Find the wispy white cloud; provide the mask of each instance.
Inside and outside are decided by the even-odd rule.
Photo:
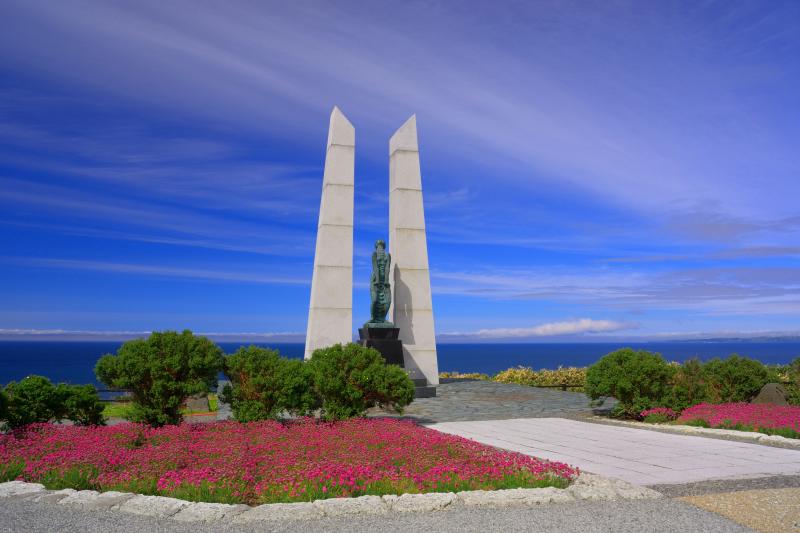
[[[791,154],[791,137],[764,119],[789,120],[770,109],[754,110],[745,90],[763,79],[779,78],[785,64],[777,63],[759,44],[726,46],[727,37],[747,29],[750,44],[770,40],[789,59],[800,45],[780,24],[797,10],[787,5],[783,16],[741,15],[732,5],[710,21],[687,9],[667,31],[657,31],[662,11],[632,3],[583,9],[569,2],[543,2],[529,8],[493,3],[490,17],[503,25],[487,24],[486,9],[464,10],[449,4],[407,3],[388,12],[339,2],[268,5],[229,3],[224,7],[192,3],[142,4],[31,3],[6,4],[4,18],[13,19],[19,30],[2,36],[6,62],[157,107],[262,131],[266,124],[281,124],[279,134],[310,144],[308,133],[323,130],[320,118],[337,102],[356,120],[367,147],[381,146],[390,128],[412,111],[418,111],[428,148],[497,170],[492,179],[557,187],[566,182],[636,210],[659,211],[716,202],[722,211],[756,214],[797,213],[792,199],[800,163]],[[746,67],[736,70],[718,59],[734,57]],[[101,49],[111,62],[95,54]]]
[[[284,285],[310,285],[310,278],[290,276],[273,276],[250,272],[237,271],[229,266],[216,270],[189,268],[170,266],[83,260],[48,258],[26,258],[0,257],[0,261],[4,263],[32,267],[80,270],[139,276],[152,276],[164,278],[220,281],[265,284]]]
[[[524,328],[500,328],[482,329],[467,335],[471,335],[480,338],[525,338],[548,337],[570,335],[606,333],[615,332],[639,328],[638,324],[621,322],[610,320],[598,320],[586,318],[581,319],[547,323]]]

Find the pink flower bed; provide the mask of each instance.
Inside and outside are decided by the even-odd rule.
[[[642,411],[640,414],[640,418],[645,419],[649,416],[659,416],[663,417],[668,420],[674,420],[679,415],[673,409],[664,407],[657,407]]]
[[[678,422],[688,422],[694,420],[703,420],[711,427],[727,427],[739,425],[751,427],[756,431],[767,430],[790,430],[800,434],[800,406],[779,406],[764,404],[732,403],[724,404],[708,404],[702,403],[686,409],[680,415]]]
[[[521,487],[566,486],[579,472],[567,465],[491,448],[473,441],[427,429],[409,421],[390,419],[358,419],[331,424],[305,420],[285,425],[277,422],[186,424],[155,429],[136,424],[101,427],[71,427],[37,424],[0,437],[0,481],[19,479],[43,483],[50,488],[72,487],[81,489],[118,490],[170,496],[200,501],[259,503],[301,501],[330,497]]]

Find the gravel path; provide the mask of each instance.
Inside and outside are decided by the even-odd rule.
[[[662,499],[652,500],[555,504],[526,508],[500,509],[465,509],[375,517],[365,516],[318,520],[273,522],[268,526],[263,523],[236,526],[228,524],[183,524],[168,520],[122,514],[110,511],[87,511],[50,504],[7,500],[0,503],[0,532],[55,532],[103,533],[124,531],[161,532],[222,533],[237,531],[275,531],[298,532],[312,531],[351,532],[397,531],[478,532],[492,531],[525,532],[643,532],[744,532],[749,530],[725,518],[679,501]]]
[[[796,531],[800,530],[800,488],[785,488],[779,489],[753,490],[697,496],[688,496],[680,499],[699,507],[719,514],[760,532],[769,533]]]

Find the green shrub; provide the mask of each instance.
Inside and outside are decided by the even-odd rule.
[[[787,399],[790,404],[795,405],[800,405],[800,358],[796,358],[785,368],[785,379],[781,381],[789,381],[785,386],[787,393]]]
[[[703,365],[696,357],[687,361],[677,369],[673,377],[672,384],[672,390],[666,403],[675,410],[679,412],[689,407],[705,402],[709,400],[709,386],[704,372]]]
[[[7,408],[8,402],[7,397],[4,390],[0,389],[0,421],[6,420],[7,414]]]
[[[129,341],[123,344],[115,355],[107,354],[96,363],[95,372],[99,380],[110,387],[131,390],[133,406],[131,411],[130,420],[157,426],[180,423],[182,416],[180,411],[184,402],[190,395],[205,392],[216,383],[217,374],[223,367],[223,354],[220,348],[207,338],[193,335],[188,329],[180,333],[169,331],[152,333],[149,338]]]
[[[9,383],[5,389],[8,404],[6,410],[6,420],[9,427],[14,428],[37,422],[46,422],[56,419],[63,412],[63,408],[55,394],[56,390],[50,380],[42,376],[33,375],[16,382]]]
[[[594,400],[610,396],[616,398],[619,402],[615,409],[617,415],[634,418],[642,411],[653,407],[665,405],[665,401],[671,390],[671,380],[675,370],[658,354],[645,351],[635,351],[630,348],[623,348],[605,356],[587,370],[585,393]]]
[[[55,392],[58,399],[63,402],[63,406],[64,416],[78,425],[100,425],[104,424],[104,418],[103,416],[104,406],[100,399],[96,388],[92,385],[71,385],[59,384],[56,388]]]
[[[518,367],[510,368],[497,373],[492,379],[496,382],[505,383],[511,383],[515,384],[533,386],[536,384],[538,377],[538,373],[530,367],[524,367],[520,366]]]
[[[373,349],[351,343],[344,346],[340,344],[314,351],[308,364],[312,373],[315,390],[322,400],[322,416],[328,421],[365,415],[367,409],[376,405],[393,409],[399,412],[414,399],[414,385],[404,370],[398,366],[386,364],[380,353]]]
[[[240,347],[237,352],[225,358],[225,373],[231,382],[223,390],[223,401],[230,404],[235,419],[242,422],[277,418],[284,410],[294,415],[308,415],[316,409],[319,403],[313,389],[310,369],[300,360],[283,358],[275,351],[254,346]]]
[[[4,414],[0,418],[7,420],[8,427],[13,428],[36,422],[45,422],[69,419],[79,425],[98,425],[103,423],[102,412],[103,408],[94,385],[77,385],[59,384],[55,387],[47,378],[40,376],[29,376],[17,383],[13,382],[8,385],[2,395],[7,402]]]
[[[778,380],[777,374],[758,361],[734,354],[724,360],[717,358],[710,360],[703,365],[703,374],[708,386],[708,400],[712,403],[747,402],[757,395],[764,385]]]
[[[579,391],[583,391],[586,378],[586,368],[568,367],[560,367],[554,370],[544,369],[537,371],[529,367],[525,367],[519,366],[502,371],[496,374],[491,380],[503,383],[511,383],[523,385],[544,387],[563,386],[573,385],[566,390]]]

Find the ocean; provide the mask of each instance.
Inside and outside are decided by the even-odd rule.
[[[705,360],[718,356],[724,357],[734,353],[756,359],[768,364],[785,364],[800,356],[800,342],[714,342],[582,343],[478,344],[443,344],[437,345],[440,371],[480,372],[491,374],[507,368],[521,365],[536,368],[556,368],[560,366],[588,366],[604,355],[624,345],[661,353],[667,360],[680,361],[695,357]],[[103,341],[88,342],[80,341],[0,341],[0,385],[35,374],[46,376],[52,381],[77,384],[88,383],[98,384],[92,369],[98,358],[107,353],[114,353],[122,343]],[[286,356],[300,358],[303,354],[303,344],[272,343],[268,345]],[[220,342],[220,346],[227,354],[235,351],[242,343]],[[254,343],[263,346],[267,344]]]

